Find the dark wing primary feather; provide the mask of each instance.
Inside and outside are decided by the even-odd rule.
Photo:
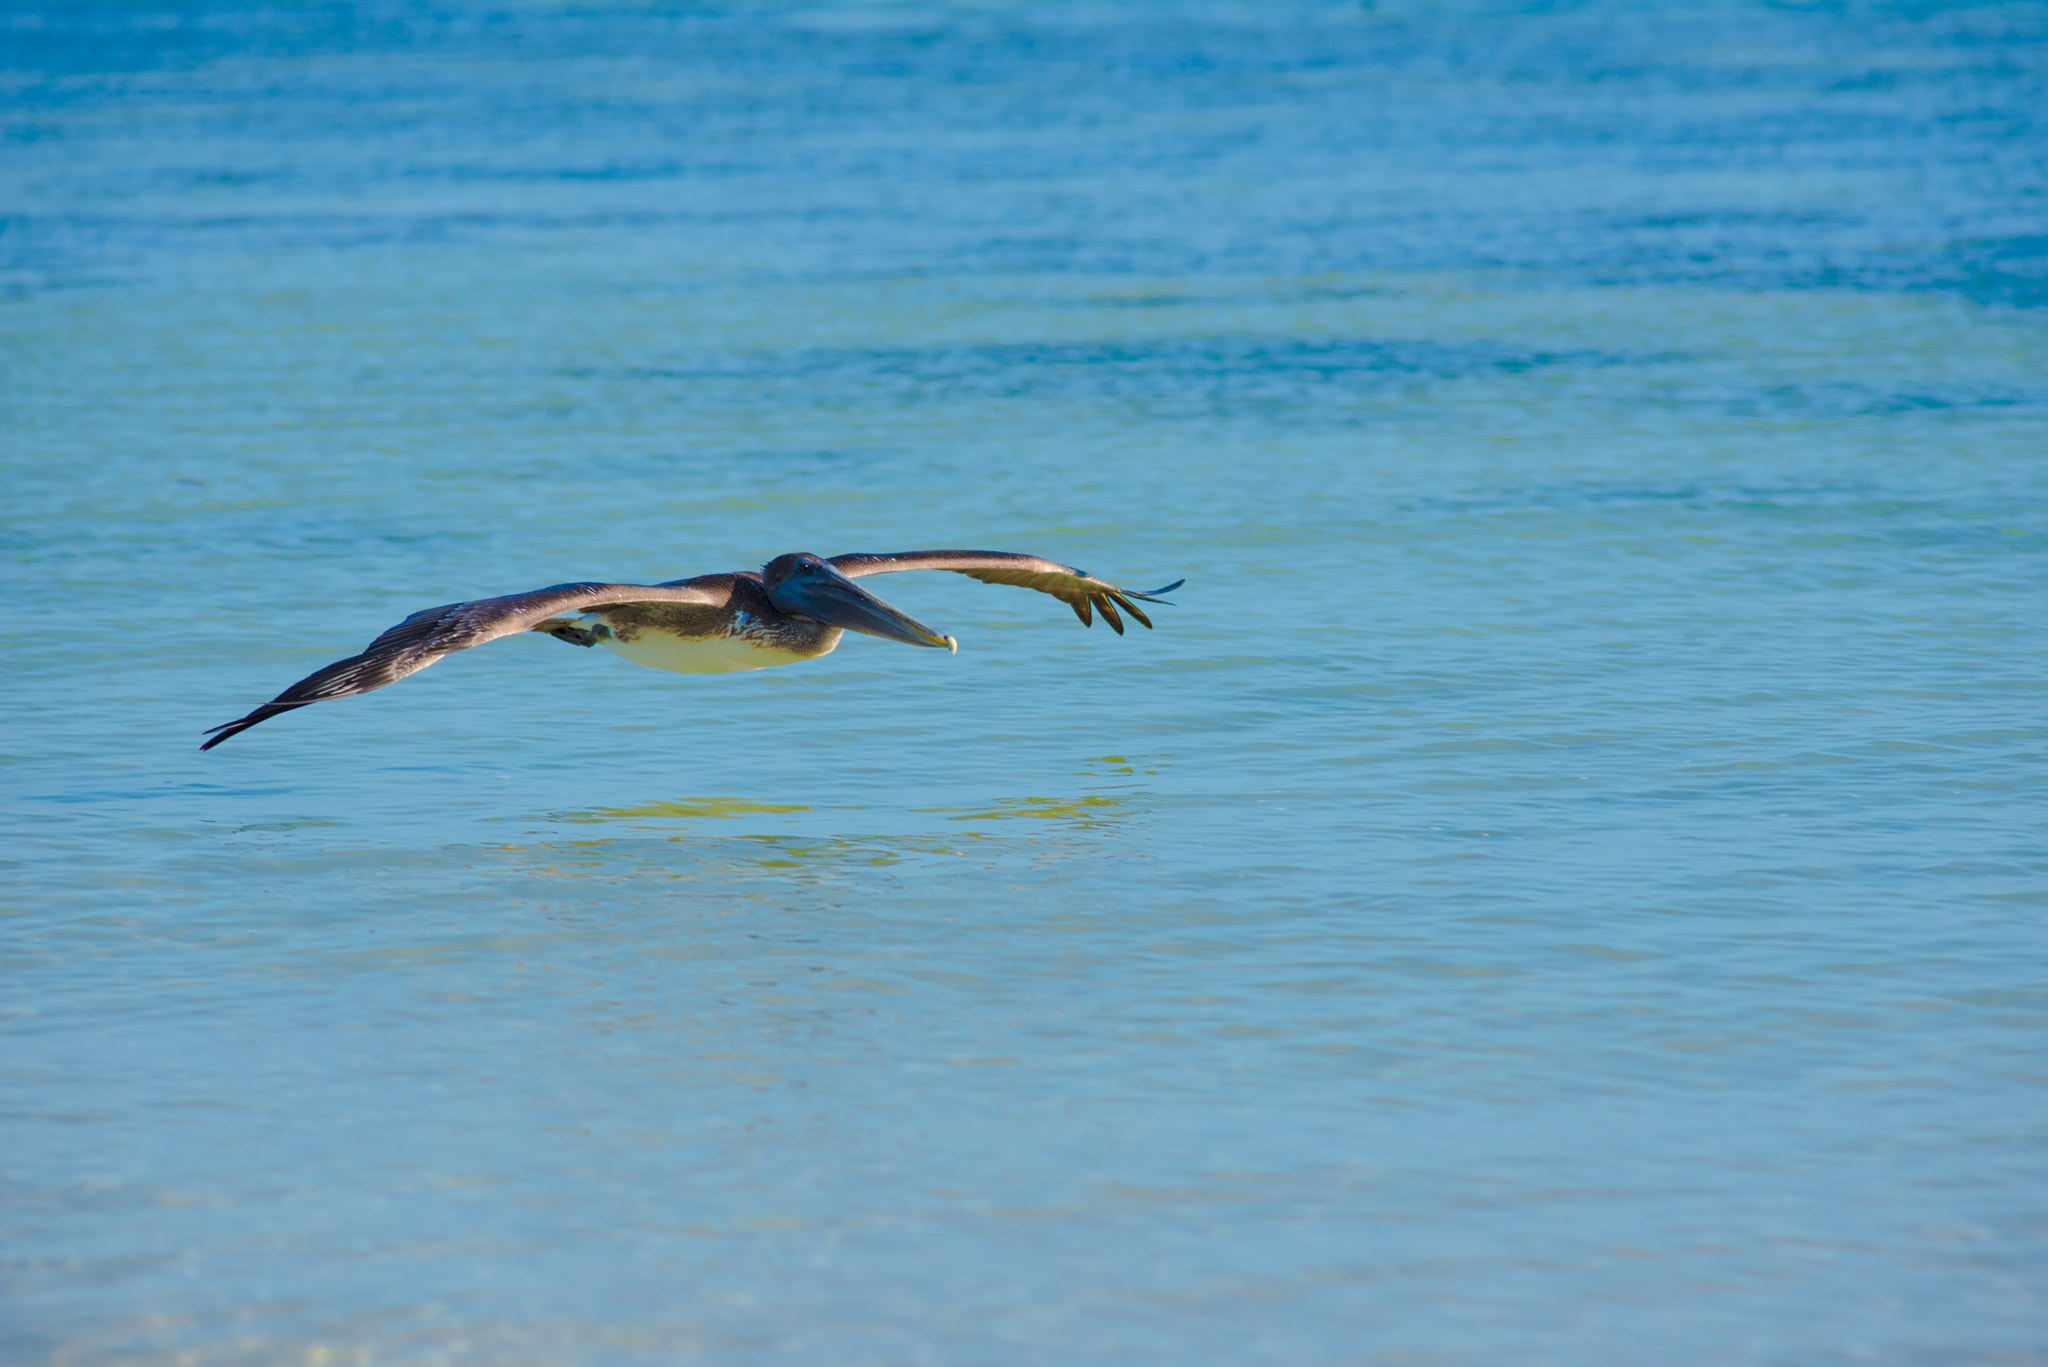
[[[209,729],[213,737],[201,746],[203,751],[273,716],[317,702],[355,695],[384,687],[433,664],[448,654],[527,630],[555,615],[608,603],[635,601],[675,601],[723,604],[730,588],[693,587],[688,580],[655,587],[573,582],[527,593],[445,605],[416,612],[381,634],[359,654],[324,667],[294,685],[240,719]]]
[[[1157,595],[1177,589],[1185,580],[1149,591],[1127,590],[1098,579],[1079,569],[1030,555],[972,550],[939,550],[888,554],[850,554],[832,557],[830,563],[850,578],[899,571],[936,569],[961,573],[986,583],[1016,585],[1054,596],[1069,604],[1084,625],[1092,625],[1091,610],[1098,611],[1119,636],[1125,631],[1117,609],[1121,609],[1149,629],[1153,624],[1136,602],[1165,602]]]

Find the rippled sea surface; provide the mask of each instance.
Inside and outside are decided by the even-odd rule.
[[[2048,557],[2048,11],[2039,5],[861,4],[504,4],[9,4],[0,15],[0,393],[8,548],[5,989],[0,1005],[0,1357],[17,1364],[1556,1364],[2035,1364],[2048,1362],[2048,874],[2042,809]],[[888,578],[884,596],[963,641],[958,657],[855,636],[826,660],[760,674],[674,677],[531,635],[458,656],[386,692],[289,714],[202,756],[200,734],[420,607],[582,578],[652,582],[814,551],[1028,550],[1139,588],[1187,578],[1153,632],[1084,630],[1052,599],[939,574]]]

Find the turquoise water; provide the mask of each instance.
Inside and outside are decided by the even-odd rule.
[[[2048,1341],[2043,653],[2048,551],[2048,140],[2040,123],[2048,22],[2039,6],[1460,6],[1341,5],[9,6],[4,21],[0,340],[10,543],[4,1036],[0,1036],[0,1356],[10,1363],[941,1364],[2039,1364]],[[533,636],[466,653],[384,692],[289,714],[201,756],[200,735],[420,607],[580,578],[658,580],[817,553],[960,545],[1047,554],[1137,588],[1187,577],[1154,632],[1085,631],[1052,600],[943,575],[890,577],[884,596],[963,641],[958,657],[854,637],[828,659],[763,674],[678,678]]]

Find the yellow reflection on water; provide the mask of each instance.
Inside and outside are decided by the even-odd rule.
[[[763,803],[731,798],[702,798],[671,802],[652,802],[630,807],[600,807],[585,811],[559,813],[555,819],[567,822],[592,822],[652,818],[675,819],[729,819],[745,815],[798,813],[812,810],[808,805]]]
[[[1132,815],[1122,798],[1086,795],[1001,797],[984,805],[910,809],[950,823],[944,833],[727,831],[661,832],[660,823],[790,815],[821,810],[808,805],[764,802],[728,797],[705,797],[554,812],[548,819],[566,824],[641,824],[639,833],[617,828],[587,838],[499,848],[522,851],[539,863],[527,871],[550,876],[584,876],[594,867],[663,866],[671,877],[721,877],[721,871],[822,872],[837,867],[885,867],[934,859],[952,860],[977,852],[984,858],[1029,851],[1061,857],[1082,833],[1106,828]],[[1053,824],[1013,828],[1009,831],[962,829],[954,824],[1020,820]]]
[[[791,837],[768,835],[752,835],[739,838],[754,843],[759,853],[743,861],[761,868],[800,868],[832,863],[859,863],[881,867],[893,866],[918,855],[959,856],[961,851],[923,839],[892,837],[843,838],[831,837]]]
[[[944,814],[949,821],[968,821],[1022,818],[1057,820],[1071,820],[1082,826],[1098,826],[1106,816],[1122,814],[1124,804],[1116,799],[1090,796],[1072,799],[1033,797],[999,799],[997,807],[986,809],[941,808],[915,809],[921,812]]]

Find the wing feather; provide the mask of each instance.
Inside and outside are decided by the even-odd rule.
[[[831,557],[831,563],[849,578],[900,571],[936,569],[960,573],[982,582],[1023,587],[1058,598],[1070,606],[1084,626],[1092,625],[1093,614],[1099,612],[1114,632],[1124,634],[1119,608],[1150,630],[1153,624],[1136,602],[1165,602],[1158,595],[1177,589],[1184,580],[1151,591],[1128,590],[1099,579],[1082,570],[1031,555],[971,550],[939,550],[886,554],[857,553]]]
[[[582,582],[558,585],[527,593],[449,604],[417,611],[377,636],[361,653],[321,668],[239,719],[211,728],[204,751],[271,717],[315,703],[380,689],[434,664],[449,654],[530,629],[554,615],[612,603],[639,601],[673,601],[723,605],[729,597],[732,576],[705,576],[703,580],[644,586]]]

